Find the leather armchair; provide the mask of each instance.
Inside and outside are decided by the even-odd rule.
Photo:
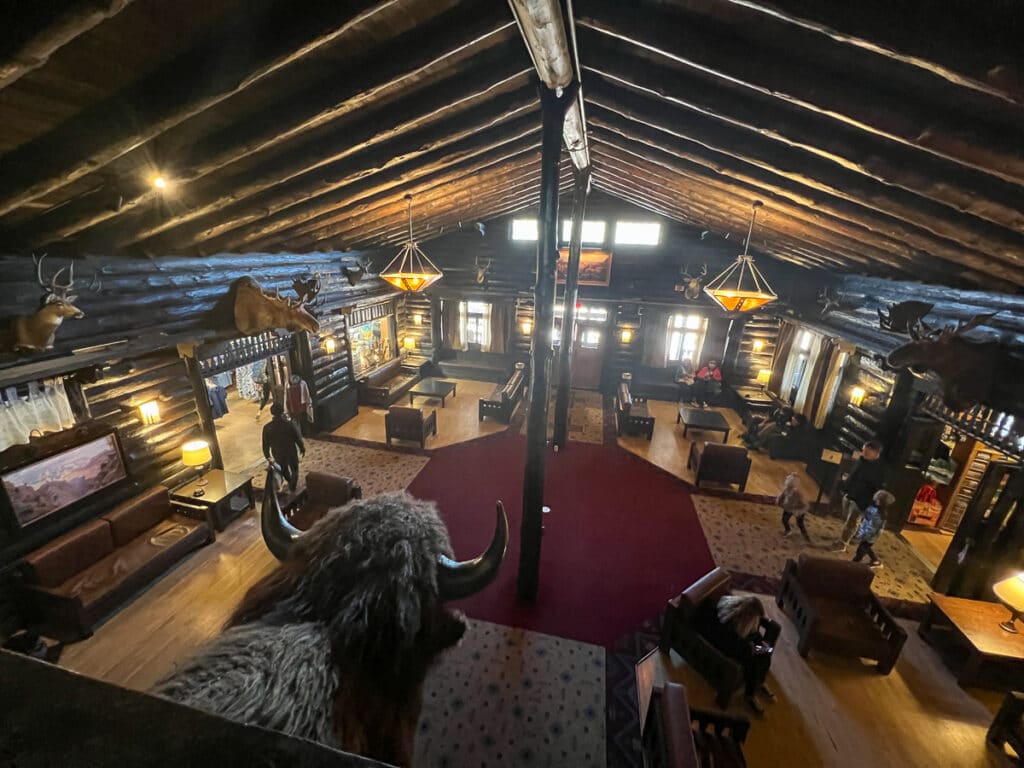
[[[703,676],[717,692],[716,702],[720,708],[726,708],[734,692],[743,685],[743,669],[740,663],[717,648],[698,629],[708,620],[717,620],[717,602],[723,596],[731,594],[731,577],[722,568],[715,568],[669,602],[662,620],[659,645],[662,651],[674,650]],[[766,617],[761,620],[759,630],[764,644],[774,648],[781,629],[778,623]],[[709,612],[716,618],[710,619]]]
[[[877,660],[879,673],[888,674],[898,658],[907,637],[906,631],[895,621],[870,589],[875,574],[867,565],[830,558],[812,557],[802,553],[797,561],[787,560],[776,602],[792,620],[799,634],[798,651],[805,658],[812,648],[852,656]]]
[[[342,506],[351,500],[362,498],[362,487],[352,479],[325,473],[311,471],[306,474],[304,490],[290,502],[284,512],[292,525],[301,530],[307,530],[331,509]]]
[[[691,444],[687,467],[695,472],[695,485],[699,487],[702,482],[707,481],[738,485],[740,491],[744,492],[751,465],[751,460],[746,449],[740,446],[733,446],[709,442],[702,445],[694,440]]]
[[[431,412],[429,416],[424,417],[422,408],[392,406],[385,417],[386,441],[390,447],[392,439],[399,439],[419,442],[421,449],[425,447],[425,442],[428,435],[437,435],[437,415],[436,410]]]

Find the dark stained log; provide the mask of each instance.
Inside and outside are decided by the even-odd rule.
[[[666,116],[663,100],[637,95],[621,89],[617,92],[598,88],[589,90],[589,99],[601,109],[600,115],[619,117],[670,134],[684,142],[677,146],[687,147],[687,155],[704,155],[710,162],[750,173],[748,169],[722,157],[731,158],[828,196],[866,208],[885,217],[891,216],[935,235],[987,253],[997,254],[1011,263],[1023,259],[1024,239],[1019,233],[995,226],[947,206],[923,200],[917,195],[873,181],[800,150],[792,150],[762,137],[694,114],[678,113]],[[1024,216],[1018,216],[1023,231]]]
[[[589,168],[575,174],[568,261],[563,303],[562,340],[559,349],[558,381],[556,397],[554,426],[552,443],[556,450],[566,448],[567,441],[573,358],[575,339],[576,306],[578,298],[578,283],[583,223],[591,183],[590,172]]]
[[[47,134],[16,149],[4,157],[4,173],[0,181],[0,216],[103,166],[181,122],[200,113],[339,38],[393,4],[398,0],[361,0],[316,4],[312,9],[283,1],[275,3],[254,3],[248,11],[255,27],[246,35],[238,34],[237,19],[228,21],[191,50],[165,63],[108,101],[96,104]]]
[[[955,84],[1024,105],[1024,83],[1021,79],[1021,40],[1024,36],[1020,6],[1014,0],[990,2],[981,7],[971,0],[959,0],[938,4],[924,0],[905,0],[896,4],[885,0],[863,0],[855,4],[819,2],[815,0],[726,0],[728,5],[743,7],[825,35],[837,42],[857,47],[933,73]]]
[[[430,295],[430,333],[431,343],[433,350],[433,362],[437,363],[443,344],[441,321],[441,303],[439,298],[434,295]]]
[[[849,72],[829,71],[819,62],[799,60],[800,51],[791,49],[788,56],[758,55],[758,48],[704,26],[692,17],[646,7],[642,10],[609,0],[592,0],[585,5],[586,13],[578,18],[578,24],[648,50],[663,58],[712,74],[724,80],[785,101],[817,115],[824,115],[869,132],[1016,183],[1024,182],[1024,158],[1019,151],[1019,137],[1003,126],[971,119],[954,111],[936,109],[936,105],[923,103],[908,92],[900,92],[882,83],[849,76]]]
[[[10,85],[24,75],[46,64],[52,54],[68,43],[104,21],[120,13],[133,0],[88,0],[70,3],[59,0],[32,0],[28,2],[4,3],[3,14],[4,33],[0,43],[0,89]]]
[[[566,110],[576,98],[576,88],[571,83],[559,96],[544,86],[539,87],[542,112],[542,151],[540,200],[534,296],[535,316],[531,348],[530,383],[530,402],[527,420],[526,447],[520,539],[520,556],[517,580],[517,593],[520,599],[532,601],[537,597],[543,529],[543,511],[548,403],[548,384],[552,357],[551,334],[554,319],[555,273],[558,256],[558,212],[559,192],[558,185],[563,126]]]

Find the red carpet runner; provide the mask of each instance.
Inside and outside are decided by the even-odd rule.
[[[416,497],[436,500],[450,532],[456,557],[476,556],[487,544],[493,531],[494,501],[501,498],[509,515],[511,538],[507,559],[496,582],[483,592],[456,605],[471,617],[607,646],[662,610],[666,601],[713,567],[713,560],[685,484],[618,447],[572,442],[564,453],[548,453],[545,501],[553,510],[546,518],[538,600],[533,604],[519,602],[516,596],[525,437],[505,433],[439,449],[408,489]]]

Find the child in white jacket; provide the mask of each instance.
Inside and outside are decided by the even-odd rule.
[[[795,473],[791,473],[785,477],[783,489],[775,501],[782,509],[782,523],[784,530],[783,536],[788,537],[792,532],[789,522],[790,518],[795,516],[797,525],[806,541],[812,543],[806,528],[804,519],[809,507],[808,503],[799,488],[799,479]]]

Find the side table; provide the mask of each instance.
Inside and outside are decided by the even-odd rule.
[[[202,508],[209,523],[217,531],[223,531],[228,524],[249,509],[255,508],[255,498],[251,477],[215,469],[205,473],[206,485],[201,485],[195,480],[172,490],[170,496],[172,501],[182,503],[185,514],[191,514],[190,508]],[[196,495],[201,489],[202,495]]]

